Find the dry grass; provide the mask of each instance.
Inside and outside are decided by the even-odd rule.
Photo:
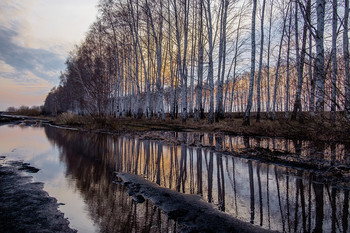
[[[79,126],[83,125],[87,125],[87,121],[85,120],[88,118],[81,116],[77,115],[73,113],[67,112],[65,113],[63,113],[57,116],[56,120],[55,118],[55,123],[61,125]],[[83,118],[87,118],[85,119]]]
[[[56,118],[55,123],[61,125],[68,125],[92,130],[118,132],[132,132],[155,131],[185,131],[218,132],[235,135],[282,137],[293,139],[303,139],[327,141],[342,142],[350,142],[350,127],[339,120],[336,125],[331,125],[328,120],[313,117],[305,116],[303,124],[296,121],[287,120],[282,116],[273,121],[263,116],[260,122],[256,122],[255,118],[251,117],[251,124],[248,126],[243,126],[243,121],[240,115],[236,114],[230,118],[228,117],[220,121],[209,124],[207,119],[196,121],[191,117],[184,123],[181,118],[173,119],[167,116],[165,121],[154,118],[150,120],[145,119],[123,118],[118,119],[111,117],[98,117],[80,116],[70,113],[63,113]]]

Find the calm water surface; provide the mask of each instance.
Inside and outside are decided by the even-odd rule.
[[[83,232],[176,232],[177,224],[166,216],[148,201],[138,205],[128,196],[124,187],[113,183],[114,171],[120,171],[143,175],[148,179],[162,186],[181,192],[200,195],[207,201],[213,203],[215,207],[233,216],[256,225],[284,232],[349,232],[349,190],[317,181],[312,172],[229,156],[215,152],[209,148],[236,150],[246,147],[259,147],[299,154],[303,156],[314,156],[332,164],[349,164],[348,149],[345,145],[314,145],[310,142],[302,141],[298,142],[279,139],[231,137],[208,134],[176,134],[164,133],[166,137],[180,137],[185,141],[189,141],[196,137],[200,137],[203,145],[210,146],[206,148],[195,148],[182,145],[169,145],[158,141],[140,140],[132,138],[79,132],[49,127],[38,128],[13,126],[0,126],[0,155],[5,155],[7,160],[23,160],[41,169],[34,177],[35,181],[44,182],[46,191],[64,205],[59,208],[71,222],[71,227]]]

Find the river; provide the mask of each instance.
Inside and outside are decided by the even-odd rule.
[[[44,189],[61,204],[60,209],[70,221],[70,226],[80,232],[176,232],[178,228],[176,221],[170,219],[149,201],[137,203],[129,196],[125,187],[114,182],[116,171],[142,175],[147,179],[164,187],[180,192],[198,195],[218,209],[238,219],[270,229],[285,232],[349,232],[349,189],[318,179],[312,170],[291,167],[228,155],[221,150],[239,150],[246,147],[270,149],[284,153],[291,153],[306,157],[313,156],[331,164],[349,164],[348,148],[343,145],[321,145],[303,141],[292,141],[280,139],[236,137],[208,134],[164,133],[164,137],[179,137],[188,142],[197,137],[201,137],[203,147],[189,147],[184,144],[171,144],[155,140],[141,140],[136,137],[92,133],[62,129],[49,126],[35,127],[5,125],[0,127],[0,155],[6,156],[5,161],[22,160],[41,170],[33,175],[35,181],[44,182]]]

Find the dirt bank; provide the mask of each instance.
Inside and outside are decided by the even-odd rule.
[[[136,201],[143,202],[145,198],[151,200],[153,204],[162,210],[171,218],[175,220],[179,223],[179,232],[237,232],[241,233],[246,232],[254,233],[255,232],[264,233],[277,232],[264,229],[246,222],[244,222],[214,208],[214,206],[202,200],[199,196],[181,193],[161,187],[156,184],[146,180],[139,176],[126,173],[118,173],[117,177],[121,179],[122,183],[128,187],[128,193],[133,196]]]
[[[20,162],[12,162],[1,165],[0,163],[0,226],[1,232],[76,232],[76,230],[71,229],[69,226],[69,221],[64,218],[64,214],[57,209],[59,205],[56,199],[50,196],[43,189],[44,183],[32,182],[32,176],[25,176],[19,171],[36,172],[39,170],[27,164]],[[4,160],[3,156],[0,160]]]

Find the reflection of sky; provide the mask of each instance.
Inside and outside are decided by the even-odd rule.
[[[94,226],[89,218],[86,210],[86,206],[80,194],[75,188],[75,181],[65,175],[66,169],[65,164],[59,160],[59,150],[57,147],[53,147],[47,139],[43,128],[26,127],[22,128],[18,126],[0,126],[0,155],[6,155],[6,161],[15,160],[22,160],[41,170],[35,174],[29,174],[38,182],[44,182],[44,190],[57,199],[58,203],[62,203],[66,204],[59,207],[71,223],[70,226],[75,229],[77,229],[81,232],[94,232]]]

